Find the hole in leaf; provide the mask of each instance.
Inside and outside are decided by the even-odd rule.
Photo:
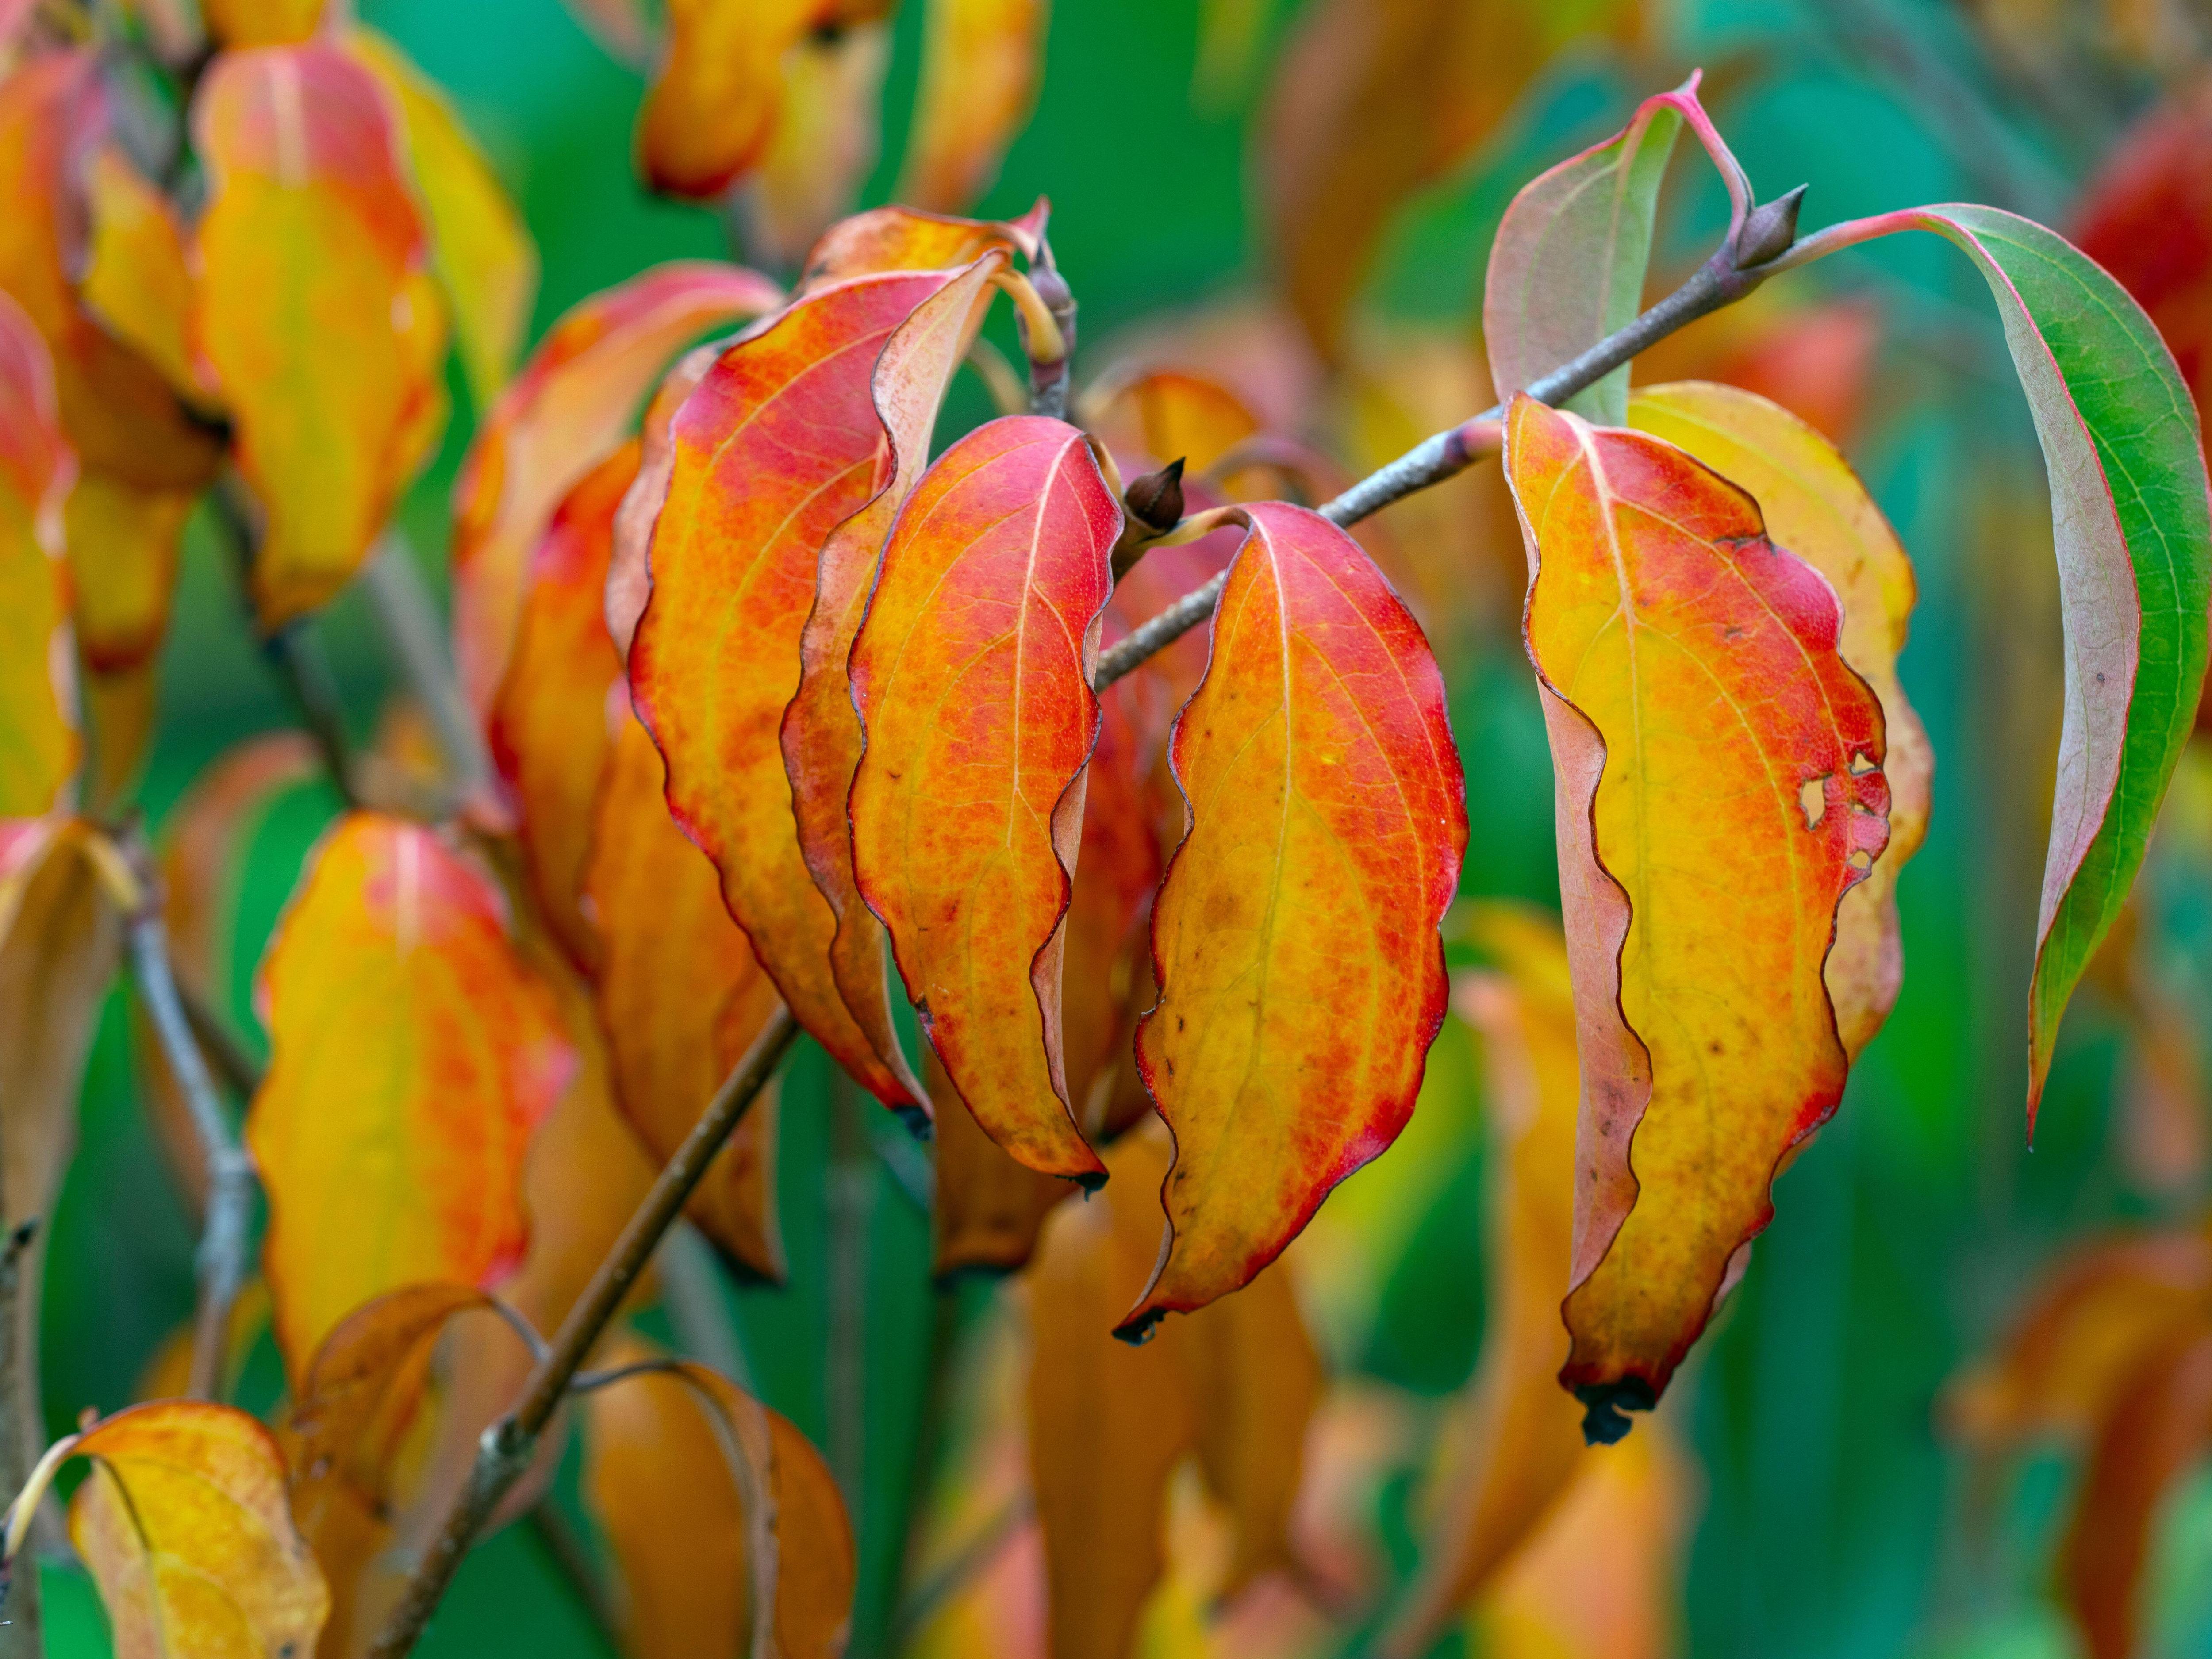
[[[1826,810],[1825,787],[1830,775],[1823,775],[1820,777],[1806,780],[1800,785],[1799,801],[1808,830],[1818,829],[1825,817]]]

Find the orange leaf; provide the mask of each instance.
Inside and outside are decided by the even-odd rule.
[[[1302,1449],[1322,1387],[1320,1364],[1301,1322],[1291,1279],[1280,1274],[1174,1326],[1140,1349],[1110,1340],[1108,1322],[1139,1293],[1157,1255],[1155,1194],[1169,1170],[1168,1139],[1155,1124],[1127,1135],[1107,1154],[1114,1180],[1085,1203],[1063,1205],[1048,1222],[1030,1274],[1030,1462],[1045,1551],[1054,1659],[1121,1659],[1160,1570],[1170,1476],[1185,1456],[1194,1455],[1206,1486],[1229,1512],[1233,1550],[1220,1593],[1231,1597],[1259,1572],[1292,1560],[1285,1531],[1304,1468]]]
[[[270,629],[326,601],[356,570],[444,418],[444,314],[427,277],[424,231],[398,157],[398,136],[384,94],[368,72],[337,49],[308,44],[223,53],[210,68],[193,102],[193,143],[208,171],[210,196],[197,234],[199,276],[192,333],[235,425],[238,466],[266,514],[252,577],[261,624]]]
[[[1022,218],[1006,222],[985,222],[922,212],[902,206],[885,206],[852,216],[829,228],[808,254],[802,280],[802,292],[812,292],[847,277],[902,270],[949,270],[969,264],[994,246],[1010,246],[1032,260],[1038,257],[1049,211],[1049,203],[1041,198]]]
[[[850,660],[852,697],[866,735],[851,793],[852,854],[861,894],[888,929],[899,969],[928,1038],[980,1126],[1028,1167],[1094,1184],[1103,1170],[1074,1123],[1063,1065],[1060,987],[1064,927],[1082,820],[1084,769],[1098,730],[1097,702],[1090,688],[1121,513],[1079,429],[1043,416],[996,420],[955,443],[917,484],[889,539]]]
[[[289,44],[307,40],[317,31],[325,9],[326,0],[201,0],[201,11],[209,33],[215,40],[231,48]]]
[[[1996,1352],[1954,1380],[1947,1395],[1944,1414],[1950,1429],[1972,1444],[2002,1447],[2050,1440],[2084,1442],[2111,1418],[2119,1391],[2153,1353],[2198,1321],[2212,1301],[2212,1237],[2191,1231],[2096,1240],[2072,1249],[2048,1271]]]
[[[933,1242],[933,1271],[940,1279],[964,1271],[1009,1273],[1027,1266],[1035,1253],[1041,1228],[1050,1212],[1076,1190],[1069,1183],[1021,1165],[988,1137],[950,1085],[934,1051],[924,1049],[923,1076],[932,1098],[939,1103],[933,1137],[934,1193],[931,1212]]]
[[[1844,664],[1875,693],[1882,711],[1887,748],[1881,768],[1889,787],[1888,840],[1868,878],[1846,895],[1836,915],[1836,939],[1823,972],[1846,1054],[1854,1060],[1885,1022],[1903,980],[1903,962],[1894,895],[1898,872],[1923,841],[1929,811],[1934,765],[1932,747],[1896,673],[1917,592],[1911,564],[1897,537],[1842,456],[1826,438],[1793,414],[1754,393],[1718,385],[1689,383],[1638,389],[1630,402],[1630,422],[1638,429],[1667,439],[1753,496],[1772,539],[1817,569],[1835,590],[1844,617],[1838,647]]]
[[[1154,369],[1109,381],[1088,393],[1085,424],[1117,453],[1143,457],[1148,469],[1183,459],[1193,479],[1208,471],[1223,455],[1261,430],[1258,419],[1241,398],[1213,379],[1178,370]]]
[[[792,1659],[832,1659],[843,1650],[854,1582],[854,1543],[836,1484],[819,1455],[789,1421],[703,1366],[684,1364],[611,1383],[586,1395],[586,1489],[611,1547],[627,1595],[626,1650],[641,1659],[737,1659],[748,1653],[780,1653]],[[653,1354],[635,1337],[609,1344],[609,1364],[635,1364]]]
[[[195,499],[189,492],[143,489],[107,473],[89,471],[81,475],[64,508],[76,637],[87,665],[99,674],[121,673],[145,664],[156,654],[167,633],[183,529]]]
[[[1176,1142],[1176,1168],[1164,1194],[1170,1234],[1152,1282],[1119,1330],[1137,1338],[1168,1311],[1195,1309],[1247,1283],[1297,1235],[1333,1186],[1389,1146],[1411,1114],[1428,1048],[1443,1022],[1447,988],[1437,926],[1455,891],[1468,832],[1460,766],[1446,720],[1443,680],[1416,623],[1357,543],[1316,514],[1277,503],[1240,509],[1250,526],[1216,611],[1206,677],[1177,721],[1172,754],[1191,825],[1154,903],[1152,946],[1161,1000],[1138,1028],[1138,1062]]]
[[[692,1129],[721,1081],[780,1005],[775,990],[722,903],[714,866],[677,826],[665,807],[662,759],[642,726],[625,714],[600,787],[584,884],[605,945],[596,995],[620,1108],[657,1162],[669,1158]],[[775,1085],[772,1083],[711,1164],[688,1210],[709,1238],[751,1273],[780,1282],[785,1265],[775,1209]]]
[[[455,655],[465,690],[478,710],[488,709],[504,677],[520,618],[531,554],[561,500],[618,443],[638,404],[675,352],[708,328],[774,308],[781,300],[776,286],[757,273],[728,265],[688,262],[664,264],[578,304],[553,326],[485,417],[454,488],[453,561]]]
[[[1752,497],[1658,438],[1590,426],[1519,397],[1510,411],[1506,459],[1534,572],[1524,631],[1540,682],[1558,779],[1559,858],[1578,1012],[1583,1100],[1572,1291],[1565,1308],[1575,1345],[1562,1379],[1589,1407],[1585,1432],[1602,1439],[1627,1431],[1621,1409],[1649,1409],[1705,1323],[1746,1244],[1771,1219],[1771,1184],[1779,1164],[1835,1109],[1848,1065],[1823,977],[1839,902],[1884,849],[1888,802],[1880,704],[1839,654],[1840,609],[1819,573],[1771,542]]]
[[[1048,0],[928,0],[915,110],[908,134],[898,196],[926,210],[953,212],[975,201],[995,182],[1006,149],[1027,123],[1036,103],[1048,16]]]
[[[693,349],[671,367],[653,392],[641,421],[639,463],[636,476],[615,513],[611,550],[603,598],[606,627],[626,673],[629,651],[652,588],[650,547],[657,519],[665,498],[675,463],[674,416],[714,364],[722,348],[711,343]]]
[[[1467,1432],[1441,1476],[1440,1517],[1412,1592],[1380,1647],[1393,1656],[1426,1653],[1453,1613],[1468,1603],[1543,1522],[1585,1460],[1577,1404],[1556,1384],[1567,1346],[1559,1309],[1571,1269],[1573,1230],[1574,1152],[1579,1091],[1574,1006],[1565,948],[1557,924],[1511,907],[1486,904],[1474,912],[1468,934],[1498,966],[1455,982],[1453,1005],[1481,1034],[1489,1082],[1488,1104],[1496,1152],[1486,1210],[1487,1312],[1480,1362],[1463,1401]]]
[[[428,830],[371,813],[343,818],[324,841],[264,961],[261,992],[272,1042],[271,1066],[249,1113],[247,1139],[268,1192],[270,1215],[263,1264],[275,1300],[276,1335],[293,1376],[337,1320],[377,1292],[423,1279],[488,1284],[516,1266],[527,1239],[520,1189],[527,1141],[570,1082],[575,1065],[551,994],[516,956],[497,884]]]
[[[589,972],[601,954],[597,931],[579,907],[594,802],[610,748],[608,701],[621,676],[621,663],[606,630],[604,604],[617,511],[638,469],[639,445],[635,441],[622,446],[569,490],[531,554],[513,655],[487,720],[487,738],[495,765],[519,811],[521,849],[538,905],[570,958]]]
[[[284,1462],[270,1432],[243,1411],[205,1401],[164,1401],[127,1408],[59,1445],[93,1462],[70,1505],[70,1536],[99,1587],[121,1659],[183,1659],[216,1654],[310,1654],[330,1609],[330,1592],[286,1510]]]
[[[916,1083],[881,1058],[884,1047],[848,1011],[830,969],[836,915],[811,879],[800,847],[779,729],[799,684],[800,641],[816,586],[818,551],[831,530],[874,495],[885,441],[870,396],[872,364],[895,329],[954,275],[937,271],[857,277],[807,295],[772,324],[725,349],[672,420],[673,464],[651,542],[651,592],[629,650],[633,699],[669,763],[669,802],[678,820],[720,868],[725,899],[799,1022],[856,1079],[890,1106],[920,1107]]]
[[[745,229],[745,245],[765,262],[783,267],[798,265],[825,228],[848,208],[878,159],[883,85],[891,51],[888,25],[871,23],[805,35],[786,51],[781,66],[782,99],[771,137],[734,204]]]
[[[817,555],[813,605],[799,637],[799,682],[782,715],[779,737],[801,853],[814,882],[836,918],[829,966],[845,1006],[887,1070],[916,1090],[893,1026],[882,926],[860,897],[854,872],[848,799],[864,745],[848,682],[848,665],[891,526],[927,465],[929,442],[947,386],[962,362],[992,299],[991,277],[1005,267],[1005,254],[994,251],[975,261],[916,307],[884,341],[871,376],[872,410],[889,447],[889,475],[863,506],[830,532]]]
[[[2198,1462],[2212,1438],[2212,1322],[2201,1310],[2195,1321],[2160,1343],[2123,1377],[2092,1447],[2062,1550],[2060,1575],[2066,1598],[2090,1659],[2128,1659],[2138,1650],[2138,1603],[2153,1523],[2170,1488]]]
[[[781,104],[784,56],[817,22],[823,0],[665,0],[667,38],[659,68],[640,112],[635,137],[638,169],[652,190],[699,200],[718,197],[757,163],[770,140]]]
[[[0,82],[0,198],[12,207],[0,230],[0,288],[20,304],[52,354],[57,397],[64,430],[82,462],[147,487],[185,488],[206,483],[222,457],[218,438],[194,420],[156,367],[109,332],[79,301],[73,277],[83,257],[75,180],[107,131],[106,99],[95,55],[91,51],[64,51],[37,57]]]
[[[8,668],[0,714],[0,817],[35,816],[54,807],[76,768],[81,747],[70,714],[73,688],[64,581],[61,563],[64,498],[70,493],[74,462],[59,430],[52,359],[26,316],[5,294],[0,294],[0,592],[5,630],[0,632],[0,659]]]

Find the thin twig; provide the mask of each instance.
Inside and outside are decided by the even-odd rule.
[[[1584,389],[1685,325],[1741,299],[1772,274],[1775,262],[1793,240],[1801,189],[1752,210],[1739,241],[1725,246],[1671,294],[1576,358],[1528,386],[1527,394],[1540,403],[1557,404]],[[1333,523],[1346,527],[1412,494],[1444,481],[1497,451],[1504,408],[1500,404],[1431,438],[1354,484],[1316,510]],[[1094,684],[1101,690],[1207,618],[1226,585],[1227,569],[1179,599],[1100,654]]]
[[[442,1525],[411,1573],[398,1603],[368,1654],[370,1659],[400,1659],[412,1650],[487,1518],[530,1463],[539,1437],[564,1397],[577,1370],[718,1152],[740,1122],[795,1038],[799,1028],[787,1010],[780,1008],[716,1094],[605,1259],[553,1340],[550,1352],[535,1366],[516,1407],[484,1431],[468,1481],[447,1513]]]
[[[461,690],[447,641],[447,631],[403,535],[391,530],[362,572],[361,585],[378,617],[410,690],[431,721],[446,760],[449,782],[455,798],[466,802],[489,788],[495,768],[477,720]]]
[[[34,1355],[21,1302],[23,1271],[41,1223],[34,1216],[15,1224],[0,1245],[0,1487],[10,1498],[21,1492],[29,1474],[33,1449],[44,1439],[43,1424],[35,1424]],[[26,1558],[0,1568],[0,1659],[35,1659],[43,1653],[37,1565]]]
[[[248,1102],[259,1091],[265,1068],[201,992],[182,975],[173,973],[177,997],[191,1030],[207,1061],[223,1083],[241,1102]]]
[[[192,1398],[214,1399],[220,1389],[231,1310],[246,1278],[252,1217],[258,1182],[252,1164],[229,1120],[175,983],[161,904],[161,890],[142,843],[129,849],[142,884],[140,903],[127,922],[126,935],[137,992],[189,1112],[207,1174],[207,1202],[197,1261],[198,1295],[187,1392]]]

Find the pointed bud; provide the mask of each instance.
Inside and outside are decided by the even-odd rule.
[[[1735,249],[1735,269],[1749,270],[1769,262],[1790,248],[1796,240],[1799,212],[1807,186],[1801,185],[1779,198],[1755,207],[1747,217]]]
[[[1155,534],[1164,534],[1173,530],[1182,519],[1184,509],[1182,479],[1186,459],[1179,458],[1163,469],[1141,476],[1130,483],[1124,494],[1124,502],[1131,516]]]

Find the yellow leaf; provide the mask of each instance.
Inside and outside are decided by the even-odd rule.
[[[996,180],[1006,150],[1029,119],[1037,97],[1048,16],[1048,0],[927,0],[920,86],[898,190],[900,199],[927,210],[952,213],[969,207]]]
[[[75,471],[73,459],[59,430],[53,370],[47,349],[21,310],[0,293],[0,660],[8,673],[0,698],[0,817],[24,817],[48,811],[56,805],[78,759],[79,744],[70,714],[72,676],[62,567],[63,505]]]
[[[346,36],[346,50],[374,74],[392,98],[400,118],[412,180],[428,225],[434,267],[452,311],[456,343],[477,410],[487,410],[507,380],[526,331],[538,278],[538,252],[518,210],[445,94],[382,33],[361,27]]]
[[[889,26],[866,23],[833,33],[811,33],[791,46],[784,55],[782,100],[772,136],[737,201],[746,228],[747,245],[763,261],[779,266],[796,266],[827,226],[848,210],[878,155],[882,88],[890,54]]]
[[[325,602],[356,570],[444,419],[443,312],[424,266],[428,254],[421,220],[399,164],[396,126],[377,82],[337,48],[310,45],[228,53],[216,59],[194,101],[192,131],[210,179],[210,203],[198,228],[199,274],[192,334],[234,419],[238,465],[266,518],[252,572],[260,623],[271,629]]]
[[[200,0],[201,12],[210,35],[226,46],[242,47],[290,44],[307,40],[315,33],[323,17],[328,0]]]
[[[137,349],[185,398],[207,397],[193,367],[187,335],[192,289],[183,233],[167,198],[112,143],[94,157],[86,187],[90,238],[80,291],[84,303],[121,341]]]

